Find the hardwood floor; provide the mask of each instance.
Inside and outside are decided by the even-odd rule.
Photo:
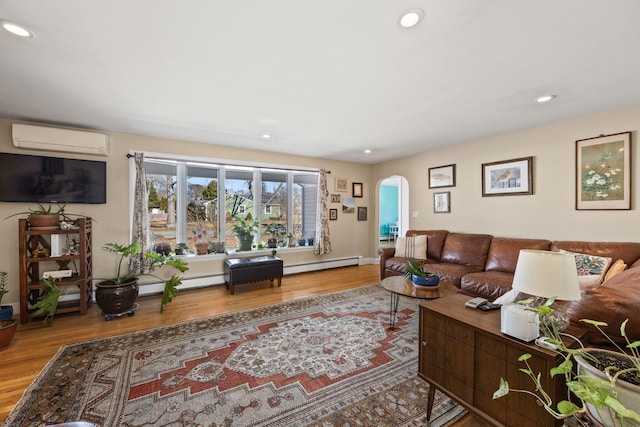
[[[140,305],[134,316],[117,318],[107,322],[100,314],[99,308],[93,304],[86,315],[69,314],[56,316],[52,327],[46,327],[39,319],[20,325],[11,346],[0,352],[0,421],[4,421],[25,390],[62,345],[141,330],[233,311],[243,310],[366,285],[379,282],[379,269],[377,265],[355,266],[284,276],[281,288],[270,286],[269,282],[237,286],[235,295],[230,295],[224,286],[182,291],[161,316],[159,312],[160,296],[141,297],[138,301]],[[482,426],[481,421],[466,417],[454,425],[458,427]]]

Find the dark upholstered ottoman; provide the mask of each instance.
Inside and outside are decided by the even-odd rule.
[[[273,287],[273,280],[278,278],[278,285],[280,288],[283,275],[283,261],[277,257],[271,256],[265,256],[265,257],[229,259],[225,261],[224,272],[225,285],[229,289],[231,294],[235,294],[235,284],[265,281],[270,279]]]

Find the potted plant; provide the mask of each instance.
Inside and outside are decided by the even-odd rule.
[[[43,279],[44,289],[43,291],[34,305],[34,315],[45,315],[43,322],[48,326],[52,326],[53,321],[60,295],[60,290],[53,278],[49,277],[50,278]]]
[[[29,211],[20,212],[7,216],[6,219],[19,215],[27,215],[27,220],[31,228],[38,229],[49,230],[58,228],[61,220],[67,221],[71,219],[69,216],[83,217],[83,215],[69,213],[65,212],[66,203],[57,203],[57,210],[50,204],[38,204],[38,208],[29,209]]]
[[[165,280],[148,272],[154,268],[164,265],[169,265],[182,272],[188,270],[188,265],[184,260],[154,252],[145,254],[149,262],[144,271],[134,270],[127,266],[122,266],[125,261],[129,264],[129,258],[142,252],[140,242],[136,241],[128,245],[123,245],[115,243],[108,243],[102,249],[119,256],[116,266],[116,277],[102,280],[96,284],[96,302],[105,315],[105,320],[110,320],[112,316],[119,316],[125,314],[132,316],[136,309],[135,304],[138,294],[138,281],[141,276],[151,276],[161,280]],[[173,273],[170,278],[166,280],[160,309],[161,314],[167,303],[171,302],[177,293],[177,288],[183,280]]]
[[[209,242],[206,241],[207,235],[207,231],[201,223],[197,223],[195,229],[191,231],[194,236],[195,240],[195,246],[197,255],[203,255],[208,253],[209,246]]]
[[[434,274],[429,272],[425,272],[423,265],[419,264],[415,259],[411,258],[404,264],[405,277],[410,281],[416,286],[435,286],[439,284],[439,277]]]
[[[17,321],[12,318],[13,310],[12,306],[0,306],[0,350],[8,346],[14,337],[17,325]],[[6,288],[8,274],[5,272],[0,272],[0,303],[4,295],[9,292]]]
[[[254,236],[258,228],[259,223],[255,220],[251,220],[250,215],[244,218],[234,215],[233,218],[236,222],[232,225],[232,231],[236,237],[239,251],[250,251],[253,240]]]
[[[266,225],[265,232],[271,235],[271,236],[272,237],[267,240],[267,247],[270,248],[276,248],[278,243],[277,239],[277,235],[279,232],[280,227],[279,224],[274,223],[270,223]]]
[[[583,419],[586,416],[605,426],[640,426],[640,341],[631,342],[626,333],[626,320],[621,324],[620,333],[626,342],[625,349],[609,337],[602,328],[607,323],[585,319],[580,320],[593,326],[619,351],[586,348],[572,349],[564,344],[554,322],[549,321],[555,310],[550,307],[555,299],[550,299],[544,304],[530,309],[538,314],[541,330],[547,343],[555,346],[562,357],[561,363],[550,371],[551,376],[564,375],[569,394],[579,400],[581,407],[574,403],[570,397],[555,404],[543,388],[540,379],[542,374],[534,372],[528,361],[530,354],[523,354],[518,360],[524,363],[525,367],[520,370],[531,378],[536,387],[536,391],[510,389],[508,382],[501,378],[499,388],[493,395],[494,399],[501,398],[511,392],[530,393],[555,419],[564,419],[572,417],[583,426],[592,425]]]
[[[13,305],[2,305],[2,299],[5,294],[10,290],[6,289],[7,285],[8,272],[0,272],[0,320],[7,320],[12,319],[13,315]]]

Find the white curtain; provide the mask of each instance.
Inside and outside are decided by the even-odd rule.
[[[314,253],[318,255],[327,254],[331,252],[331,245],[329,223],[329,212],[328,201],[329,193],[327,187],[327,171],[321,168],[319,175],[318,197],[317,204],[317,222],[316,227],[317,233],[317,237],[315,242]]]
[[[135,171],[136,175],[132,229],[132,241],[139,241],[143,251],[137,256],[130,257],[130,271],[144,271],[146,267],[144,254],[151,251],[149,231],[148,196],[146,186],[146,176],[144,164],[144,153],[134,153]]]

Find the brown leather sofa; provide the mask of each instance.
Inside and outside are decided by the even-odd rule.
[[[408,230],[406,236],[427,235],[427,250],[423,258],[415,260],[425,265],[424,269],[436,273],[444,281],[454,284],[462,293],[494,300],[510,290],[520,249],[553,250],[563,250],[613,258],[612,262],[622,258],[628,269],[603,284],[583,291],[582,300],[564,303],[573,322],[585,318],[608,322],[607,332],[612,336],[620,338],[619,324],[628,318],[627,333],[632,339],[640,339],[640,254],[640,243],[563,241],[553,241],[541,239],[504,238],[483,234],[455,233],[444,230]],[[395,256],[395,248],[379,248],[381,278],[404,274],[404,265],[409,259]],[[598,333],[590,333],[590,341],[603,342]]]

